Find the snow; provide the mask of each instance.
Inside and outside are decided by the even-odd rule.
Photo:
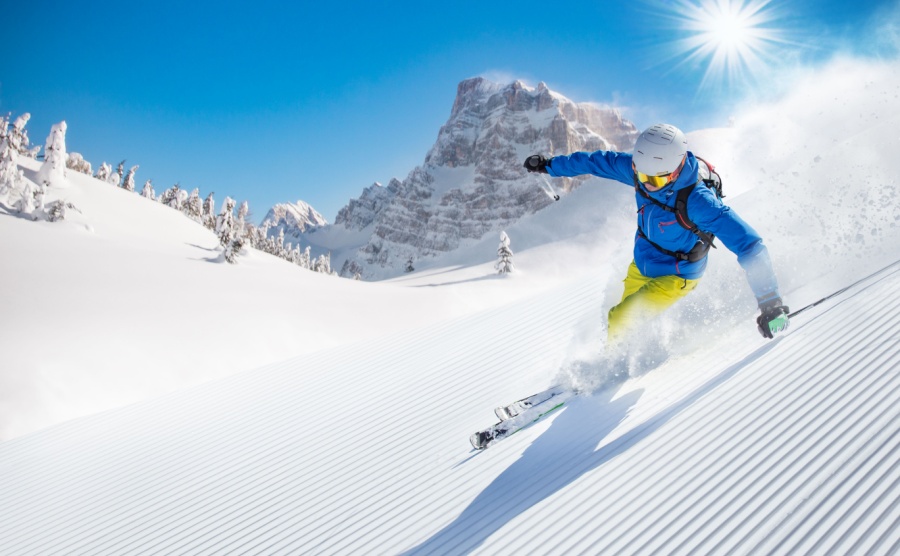
[[[605,312],[620,293],[634,226],[629,188],[594,180],[506,230],[515,249],[516,273],[501,280],[494,269],[498,237],[491,236],[421,265],[416,273],[385,282],[365,283],[319,275],[253,250],[236,265],[217,264],[216,236],[172,209],[71,171],[66,190],[49,190],[46,203],[63,196],[77,207],[62,223],[35,222],[0,209],[1,273],[0,375],[0,554],[246,553],[356,554],[897,553],[900,549],[900,404],[900,345],[896,315],[900,307],[900,209],[896,152],[900,82],[898,63],[837,60],[774,104],[748,107],[732,128],[689,133],[690,147],[721,170],[728,203],[766,238],[788,304],[795,310],[880,269],[884,271],[793,320],[789,333],[767,342],[755,332],[755,302],[734,256],[720,247],[697,291],[647,331],[626,358],[602,353]],[[597,387],[552,417],[477,454],[468,447],[468,435],[493,423],[492,409],[560,381]],[[20,158],[28,179],[33,180],[40,163]]]

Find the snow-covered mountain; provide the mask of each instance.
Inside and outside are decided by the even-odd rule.
[[[368,279],[400,275],[410,258],[417,260],[444,254],[499,231],[553,203],[532,176],[528,176],[521,166],[526,155],[538,152],[555,154],[603,148],[630,149],[639,132],[614,109],[574,102],[548,89],[543,82],[533,89],[518,81],[504,86],[479,77],[461,82],[448,120],[422,164],[402,180],[393,179],[386,187],[374,184],[340,210],[333,226],[313,230],[301,239],[322,249],[332,251],[334,264],[345,277],[360,273]],[[560,180],[559,187],[568,192],[584,180]]]
[[[282,229],[286,238],[298,238],[305,232],[319,228],[328,224],[325,218],[306,202],[299,200],[294,203],[283,203],[275,205],[270,209],[261,223],[261,227],[267,227],[270,233],[277,235]]]
[[[855,282],[855,286],[794,318],[788,333],[768,342],[755,332],[756,303],[732,254],[722,248],[712,253],[706,275],[691,296],[646,329],[627,357],[603,352],[605,312],[620,294],[634,231],[633,191],[596,179],[507,227],[518,272],[499,279],[494,268],[498,237],[489,236],[435,259],[447,264],[378,283],[335,280],[252,250],[238,265],[217,264],[216,237],[178,212],[84,176],[69,174],[67,187],[48,190],[48,202],[64,196],[80,209],[61,223],[34,222],[0,206],[0,326],[0,415],[7,440],[0,444],[0,554],[711,554],[897,554],[900,550],[900,324],[900,189],[896,131],[900,126],[900,63],[843,60],[806,75],[784,99],[737,115],[734,128],[690,132],[690,148],[716,164],[724,178],[728,204],[763,234],[772,255],[785,300],[795,311]],[[494,421],[492,408],[560,381],[591,389],[552,417],[480,453],[471,452],[467,436]],[[35,179],[38,162],[23,160],[26,178]]]

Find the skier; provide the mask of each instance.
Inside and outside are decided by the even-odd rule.
[[[770,339],[787,328],[789,310],[782,302],[768,252],[759,234],[723,203],[712,189],[699,185],[700,161],[688,150],[685,136],[677,127],[667,124],[656,124],[639,136],[632,153],[599,150],[592,153],[581,152],[548,158],[538,154],[528,157],[524,164],[527,171],[546,173],[554,177],[570,177],[588,174],[619,181],[635,188],[638,216],[633,259],[627,271],[624,293],[620,302],[608,312],[608,335],[611,344],[616,344],[643,323],[665,310],[694,289],[706,268],[708,251],[716,237],[737,256],[759,305],[761,313],[757,320],[758,329],[763,336]]]

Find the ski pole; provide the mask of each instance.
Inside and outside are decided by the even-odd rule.
[[[537,178],[539,179],[538,184],[545,193],[551,198],[555,201],[560,201],[560,195],[556,194],[552,186],[546,178],[545,176],[541,175]]]
[[[830,294],[802,308],[787,315],[789,319],[828,300],[833,298],[853,288],[861,283],[874,277],[899,264],[900,264],[900,259],[890,264],[885,267],[870,274],[845,287]]]

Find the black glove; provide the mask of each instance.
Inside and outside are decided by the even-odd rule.
[[[545,167],[549,164],[550,160],[542,155],[537,154],[529,156],[525,161],[524,164],[525,169],[529,172],[549,173]]]
[[[788,314],[790,311],[788,307],[783,305],[781,298],[775,298],[760,305],[761,315],[757,318],[758,330],[764,337],[770,339],[774,338],[774,334],[783,331],[787,328],[789,323]]]

